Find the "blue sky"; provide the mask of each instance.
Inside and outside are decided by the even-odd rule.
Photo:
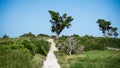
[[[68,35],[77,34],[81,36],[88,35],[97,36],[102,36],[102,32],[100,31],[97,22],[96,24],[97,19],[101,19],[101,18],[112,22],[112,26],[117,27],[118,27],[118,31],[117,31],[120,35],[120,0],[0,0],[0,37],[1,37],[5,34],[9,35],[11,37],[17,37],[25,33],[31,32],[37,35],[37,34],[41,33],[51,35],[56,35],[50,31],[51,27],[51,23],[48,21],[52,18],[50,18],[50,13],[49,15],[48,10],[53,10],[59,12],[60,12],[61,16],[64,13],[66,13],[74,18],[75,19],[71,22],[72,26],[68,29],[64,29],[61,35]]]

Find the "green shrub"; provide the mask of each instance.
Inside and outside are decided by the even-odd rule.
[[[35,35],[30,32],[28,33],[26,33],[20,36],[21,37],[35,37]]]
[[[35,40],[31,42],[35,45],[36,49],[36,52],[46,56],[50,48],[50,46],[48,42],[43,40]]]
[[[38,39],[35,37],[31,37],[32,36],[28,37],[24,37],[14,38],[4,39],[0,39],[0,68],[38,68],[42,67],[43,64],[42,64],[44,60],[46,55],[47,55],[48,51],[49,51],[50,45],[47,41]]]
[[[49,38],[49,35],[42,34],[38,34],[37,37],[38,38]]]
[[[0,68],[30,68],[31,66],[31,62],[30,61],[32,57],[31,52],[30,54],[29,50],[25,49],[21,49],[13,50],[6,47],[0,47]]]
[[[14,41],[11,39],[3,39],[0,41],[0,45],[7,45],[14,44]]]
[[[24,47],[28,49],[33,55],[36,53],[36,48],[34,44],[32,43],[30,42],[32,41],[27,40],[23,40],[22,43],[23,46],[24,44]]]
[[[86,35],[86,36],[81,37],[77,35],[72,35],[72,37],[73,37],[78,41],[80,42],[77,42],[77,45],[81,45],[85,46],[85,50],[87,51],[94,50],[105,50],[107,46],[108,47],[120,48],[120,38],[115,38],[101,37],[94,37]],[[56,45],[58,48],[58,44],[60,44],[64,42],[68,42],[65,40],[69,37],[65,36],[63,36],[59,38],[60,39],[56,41]],[[63,48],[63,50],[64,50],[64,49]]]
[[[2,38],[3,39],[9,39],[9,36],[5,34]]]

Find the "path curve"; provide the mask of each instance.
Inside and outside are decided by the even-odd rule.
[[[51,42],[51,47],[49,53],[48,53],[45,61],[44,62],[43,68],[60,68],[60,66],[57,61],[57,59],[54,53],[54,51],[57,51],[57,47],[56,49],[55,44],[53,40],[54,39],[50,39],[47,41]]]

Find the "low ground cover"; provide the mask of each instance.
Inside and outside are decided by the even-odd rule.
[[[56,55],[58,59],[58,61],[61,66],[61,68],[120,68],[120,56],[119,58],[120,54],[120,51],[116,51],[106,50],[95,50],[91,51],[86,51],[82,54],[78,55],[63,55],[61,56],[59,52],[55,52]]]

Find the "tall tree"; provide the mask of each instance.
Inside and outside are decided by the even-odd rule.
[[[67,14],[65,13],[61,16],[60,17],[59,12],[51,11],[47,11],[50,13],[51,17],[50,23],[52,24],[51,29],[52,27],[51,31],[54,33],[55,31],[56,35],[57,40],[58,39],[60,34],[66,26],[68,28],[72,25],[70,24],[73,19],[71,16],[67,16]]]
[[[98,19],[97,23],[99,24],[99,27],[103,34],[103,36],[107,36],[111,37],[112,36],[117,37],[119,34],[118,35],[117,30],[118,28],[110,26],[111,24],[111,22],[110,21],[106,21],[103,19]]]
[[[103,19],[98,19],[97,23],[99,24],[99,27],[103,34],[103,36],[107,36],[107,31],[109,31],[111,23],[110,21],[106,21]]]

